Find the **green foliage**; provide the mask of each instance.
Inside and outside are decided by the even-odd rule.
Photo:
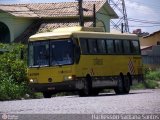
[[[151,69],[149,67],[145,66],[143,66],[143,73],[145,80],[146,78],[146,77],[151,71]]]
[[[132,86],[131,85],[131,89],[145,89],[146,88],[144,84],[145,83],[139,83],[137,84],[136,84]]]
[[[26,58],[26,54],[25,52],[25,56],[23,60],[19,59],[21,58],[21,50],[26,51],[26,47],[24,45],[20,44],[0,44],[0,49],[3,49],[7,51],[2,54],[0,54],[0,100],[3,100],[18,99],[26,94],[28,90],[27,85],[27,70],[26,72],[27,65]]]
[[[15,81],[11,79],[8,79],[1,81],[0,86],[0,100],[7,100],[20,99],[25,96],[25,95],[28,91],[27,85],[24,83],[19,84],[15,82],[13,82]]]
[[[143,71],[145,80],[144,81],[143,83],[139,83],[135,85],[132,86],[132,89],[145,89],[146,88],[151,89],[160,88],[160,83],[159,85],[160,81],[159,83],[160,79],[160,70],[151,70],[150,68],[146,67],[144,67]]]
[[[159,85],[155,80],[146,80],[144,84],[146,88],[153,89],[157,88]]]
[[[160,70],[156,70],[158,71],[154,71],[148,72],[150,73],[146,75],[146,79],[151,80],[153,80],[160,81]]]
[[[149,70],[151,71],[147,74],[146,75],[146,79],[144,83],[146,87],[147,88],[154,89],[159,87],[158,81],[160,81],[160,70],[153,70],[155,71]]]

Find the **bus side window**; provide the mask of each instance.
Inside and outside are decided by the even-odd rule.
[[[107,53],[106,52],[105,40],[97,40],[98,53],[103,54]]]
[[[80,39],[80,43],[82,54],[88,54],[90,52],[88,50],[87,39]]]
[[[89,51],[91,54],[97,54],[98,50],[97,49],[96,39],[88,39]]]
[[[112,40],[106,40],[107,50],[108,54],[114,54],[114,41]]]
[[[125,55],[126,54],[130,54],[131,52],[130,41],[128,40],[123,40],[123,46]]]
[[[123,53],[122,45],[122,41],[120,40],[115,40],[115,47],[116,53],[120,54]]]
[[[131,40],[131,45],[132,53],[135,54],[140,54],[139,43],[138,41],[133,40],[132,42]]]

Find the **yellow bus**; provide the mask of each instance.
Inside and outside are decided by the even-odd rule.
[[[103,29],[99,28],[91,28],[75,26],[76,27],[60,28],[56,29],[51,32],[41,33],[36,34],[30,37],[29,40],[28,53],[29,57],[28,64],[28,74],[30,85],[33,91],[38,92],[42,92],[45,98],[50,98],[54,94],[63,91],[77,91],[80,96],[84,96],[97,95],[101,90],[109,88],[110,89],[114,89],[116,94],[127,94],[130,90],[130,86],[134,83],[139,82],[143,79],[141,54],[139,41],[137,36],[132,34],[116,34],[103,32]]]

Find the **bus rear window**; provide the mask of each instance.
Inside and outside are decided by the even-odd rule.
[[[133,40],[135,41],[131,41],[131,49],[133,54],[140,54],[139,43],[140,42]]]
[[[124,53],[126,54],[130,54],[131,52],[130,45],[130,41],[128,40],[124,40],[123,43]]]

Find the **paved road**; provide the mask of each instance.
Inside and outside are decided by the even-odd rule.
[[[160,114],[160,89],[155,89],[157,90],[133,90],[127,95],[115,95],[114,93],[100,94],[99,96],[95,97],[86,97],[70,96],[56,97],[50,98],[44,99],[46,98],[38,99],[23,100],[11,101],[6,101],[0,102],[0,114],[4,113],[9,114]]]

